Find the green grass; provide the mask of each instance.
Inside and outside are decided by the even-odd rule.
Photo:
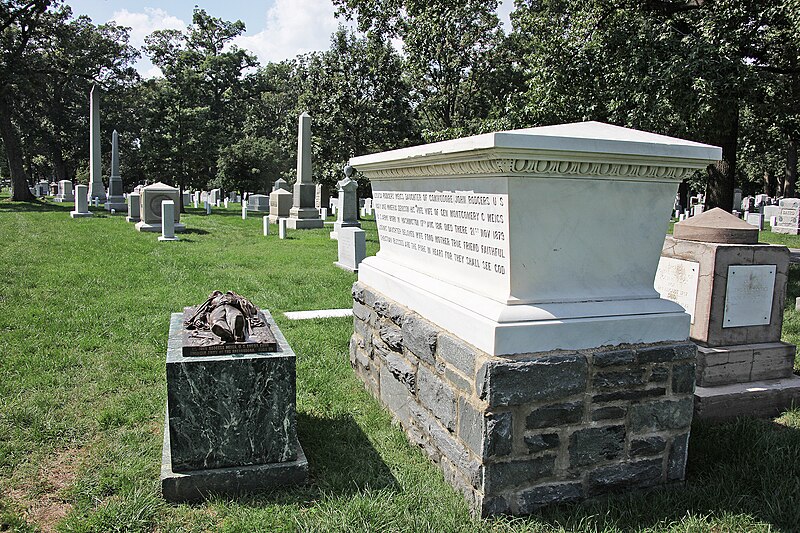
[[[239,206],[207,217],[192,209],[182,220],[191,230],[174,243],[158,243],[154,234],[140,234],[120,216],[111,217],[98,210],[94,219],[69,219],[70,206],[16,204],[0,200],[0,413],[0,530],[36,531],[53,527],[65,531],[369,531],[791,531],[800,528],[800,409],[773,421],[743,420],[715,426],[696,425],[692,432],[687,483],[682,486],[603,498],[576,505],[553,507],[531,517],[482,520],[472,517],[461,496],[448,486],[438,469],[391,422],[390,417],[363,388],[349,367],[347,351],[353,323],[348,318],[292,322],[283,318],[283,311],[351,307],[350,287],[356,277],[333,266],[337,243],[328,239],[328,229],[291,232],[289,240],[261,236],[261,217],[241,220]],[[201,301],[214,289],[233,289],[270,309],[298,356],[297,393],[299,437],[310,462],[311,480],[305,487],[190,505],[169,505],[159,498],[158,485],[165,396],[164,365],[169,314]],[[800,294],[800,271],[793,269],[787,301],[787,340],[800,338],[800,318],[793,308],[794,297]],[[366,221],[369,255],[378,249],[374,222]]]

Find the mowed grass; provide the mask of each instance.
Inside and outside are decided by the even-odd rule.
[[[239,205],[205,216],[193,210],[181,219],[190,230],[179,242],[159,243],[154,234],[140,234],[121,216],[112,217],[97,209],[95,218],[72,220],[67,214],[72,206],[19,204],[1,200],[0,209],[0,530],[138,531],[794,531],[800,527],[800,409],[773,420],[744,419],[721,425],[694,425],[686,483],[675,487],[606,497],[580,504],[550,508],[530,517],[481,520],[472,516],[460,495],[448,486],[439,470],[392,424],[390,416],[363,388],[348,366],[348,340],[353,328],[350,318],[289,322],[284,311],[351,307],[350,287],[357,277],[334,267],[337,243],[328,238],[329,229],[290,232],[290,239],[278,240],[275,225],[270,236],[261,236],[261,216],[241,220]],[[307,486],[191,505],[168,505],[158,495],[165,396],[164,366],[169,314],[202,301],[212,289],[233,289],[270,310],[298,355],[297,396],[299,437],[310,463],[311,477]],[[800,295],[800,271],[793,270],[787,300],[787,340],[800,338],[800,318],[794,310],[794,297]],[[367,220],[369,255],[378,249],[374,222]]]

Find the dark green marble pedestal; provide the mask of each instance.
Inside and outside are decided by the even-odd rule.
[[[172,468],[169,431],[169,420],[167,416],[165,420],[164,443],[162,453],[161,478],[161,489],[163,498],[168,501],[177,503],[203,500],[214,494],[236,494],[266,490],[304,483],[307,479],[308,463],[299,442],[295,441],[298,457],[293,461],[247,466],[209,469],[184,472],[174,472]]]
[[[232,493],[273,488],[306,480],[308,465],[296,435],[295,390],[295,355],[269,313],[264,310],[264,315],[277,341],[279,350],[275,352],[194,357],[184,357],[182,353],[183,313],[172,313],[166,365],[167,383],[167,407],[161,480],[163,497],[170,501],[188,501],[200,499],[211,493]]]

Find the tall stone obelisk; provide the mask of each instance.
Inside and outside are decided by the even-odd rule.
[[[297,180],[294,186],[293,195],[293,204],[287,220],[287,226],[292,229],[307,229],[324,227],[324,222],[315,206],[316,187],[312,180],[311,128],[311,117],[305,112],[299,116],[298,139],[297,172]]]
[[[121,213],[127,208],[127,204],[123,195],[123,185],[121,177],[119,174],[119,160],[118,133],[115,129],[112,135],[112,150],[111,173],[109,180],[108,199],[105,206],[106,210],[110,211],[113,209]]]
[[[90,179],[87,199],[91,203],[94,198],[98,198],[99,202],[105,203],[106,199],[106,192],[102,181],[101,164],[100,133],[100,120],[99,89],[96,93],[96,86],[93,85],[90,94],[90,155],[89,153],[90,170],[89,175]]]

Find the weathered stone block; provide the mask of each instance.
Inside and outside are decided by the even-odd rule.
[[[682,364],[677,364],[673,367],[672,376],[672,393],[693,393],[696,376],[695,375],[695,367],[694,363],[684,363]]]
[[[689,433],[672,438],[673,439],[668,460],[667,473],[667,479],[670,481],[676,481],[684,479],[688,450]]]
[[[413,403],[410,407],[410,412],[415,422],[424,434],[428,436],[432,445],[451,461],[473,486],[479,486],[481,473],[481,466],[479,461],[472,457],[466,447],[458,441],[452,438],[451,433],[442,427],[427,411]]]
[[[693,399],[690,397],[674,401],[670,400],[656,401],[633,405],[630,409],[630,424],[631,430],[638,433],[645,432],[672,430],[687,428],[691,425],[693,406]]]
[[[548,433],[546,434],[524,435],[524,441],[527,447],[528,452],[532,454],[556,448],[560,445],[560,436],[556,433]]]
[[[555,456],[544,456],[531,459],[489,464],[485,466],[485,483],[484,490],[488,493],[498,493],[521,486],[537,484],[541,479],[552,475],[555,463]]]
[[[384,361],[384,366],[398,382],[403,384],[412,395],[416,392],[416,373],[415,368],[406,361],[403,357],[390,352],[384,352],[381,354]]]
[[[414,402],[407,386],[396,378],[389,370],[386,364],[380,367],[379,380],[380,399],[389,409],[392,414],[402,423],[408,425],[410,418],[410,407]]]
[[[601,467],[590,472],[587,477],[588,495],[592,495],[660,484],[662,480],[662,459],[651,459],[628,463],[624,463]]]
[[[568,355],[550,355],[523,361],[502,360],[492,361],[486,364],[479,373],[478,382],[481,398],[487,401],[491,407],[499,406],[518,405],[534,401],[562,399],[585,390],[588,378],[588,367],[586,357],[577,353]]]
[[[666,441],[663,437],[657,436],[651,436],[637,439],[632,439],[630,445],[629,453],[631,457],[648,456],[659,454],[665,450],[666,446]]]
[[[509,455],[512,451],[513,425],[512,413],[507,412],[501,413],[490,413],[486,418],[486,445],[484,455],[487,458],[501,457]]]
[[[381,321],[379,328],[379,336],[383,342],[393,350],[398,352],[402,352],[403,342],[403,337],[400,328],[391,322]]]
[[[535,487],[531,489],[520,492],[518,500],[518,505],[519,513],[524,514],[529,514],[534,512],[538,508],[556,503],[565,503],[577,501],[584,497],[583,489],[580,483],[560,483],[562,484],[543,485]]]
[[[370,316],[372,312],[369,308],[358,302],[354,300],[353,311],[353,315],[360,320],[366,322],[370,322]]]
[[[615,406],[610,406],[608,407],[602,407],[591,412],[591,419],[594,421],[608,420],[615,419],[624,418],[627,412],[626,408]]]
[[[434,366],[435,362],[436,342],[438,334],[438,330],[431,324],[414,313],[410,313],[403,319],[402,331],[405,347],[422,360]]]
[[[436,375],[430,371],[423,365],[419,365],[417,373],[417,396],[420,402],[424,406],[439,419],[446,428],[451,430],[455,430],[456,414],[456,400],[454,392]]]
[[[471,395],[473,392],[472,384],[468,381],[462,377],[456,372],[449,368],[445,368],[444,374],[446,379],[455,387],[459,390],[463,392]]]
[[[574,432],[570,437],[569,449],[570,467],[574,468],[592,464],[607,460],[617,459],[622,455],[625,441],[625,426],[620,425],[582,429]]]
[[[384,299],[380,299],[375,302],[375,312],[380,316],[387,318],[400,327],[407,312],[405,308],[393,302],[388,301]]]
[[[475,376],[476,349],[472,348],[466,343],[446,333],[441,333],[438,338],[437,353],[440,358],[453,366],[467,376]]]
[[[580,401],[546,406],[535,409],[526,417],[526,427],[529,429],[534,429],[572,424],[579,422],[583,419],[584,409],[584,403]]]
[[[644,370],[629,371],[605,372],[596,374],[593,380],[593,386],[598,389],[613,389],[628,388],[643,385],[647,381],[645,377]]]
[[[484,453],[485,423],[483,413],[470,404],[465,398],[460,397],[458,401],[459,418],[458,429],[458,436],[471,451],[479,457],[483,457]]]
[[[650,382],[657,383],[662,383],[666,382],[669,376],[669,368],[664,365],[655,365],[652,369],[650,378]]]
[[[594,395],[591,400],[595,403],[598,403],[625,400],[642,400],[650,398],[661,397],[666,394],[666,389],[662,387],[637,390],[624,390]]]
[[[687,359],[694,359],[696,352],[696,346],[692,343],[688,343],[690,344],[658,346],[635,350],[638,363],[661,363]]]
[[[592,364],[597,367],[603,367],[632,364],[635,360],[635,352],[631,349],[626,349],[622,350],[604,351],[599,351],[593,354],[592,359]]]

